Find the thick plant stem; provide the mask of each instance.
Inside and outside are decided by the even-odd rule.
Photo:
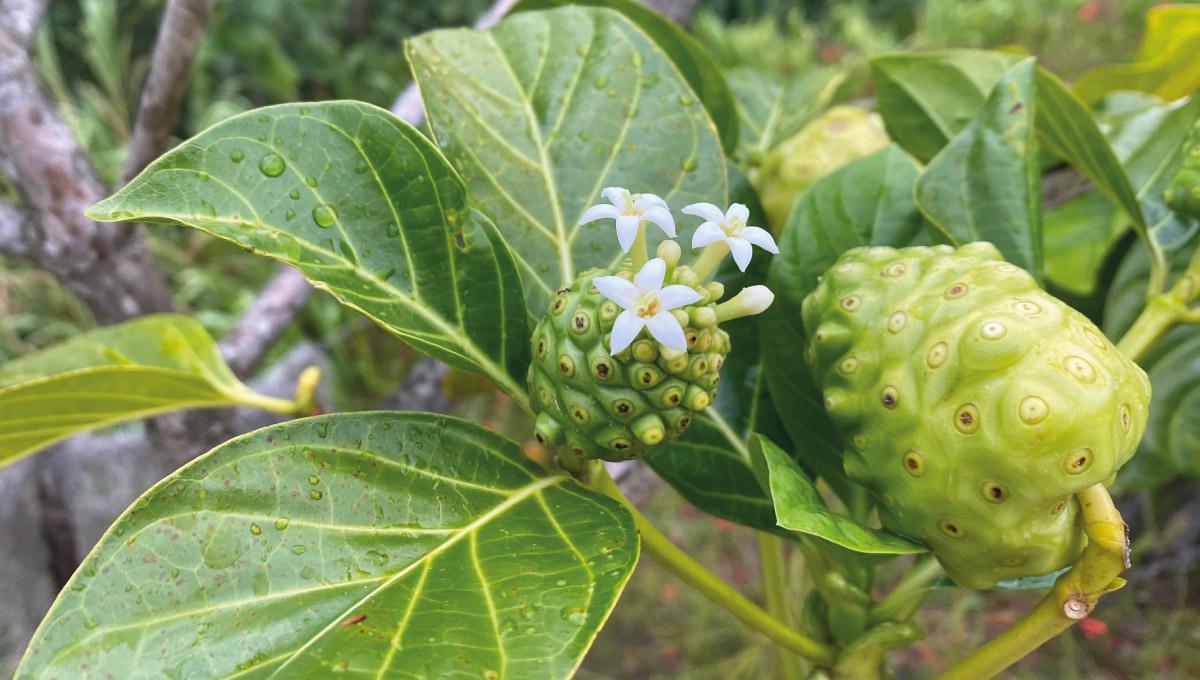
[[[786,572],[784,567],[783,544],[779,537],[763,532],[756,532],[756,542],[766,610],[770,615],[789,626],[793,623],[788,606],[787,597]],[[801,680],[801,669],[795,656],[782,646],[776,646],[779,668],[778,677],[782,680]]]
[[[1132,325],[1117,344],[1117,348],[1131,360],[1136,362],[1181,319],[1184,309],[1181,304],[1169,295],[1157,296],[1151,299]]]
[[[1076,494],[1089,543],[1080,557],[1068,572],[1059,577],[1053,588],[1033,610],[1009,629],[953,666],[941,676],[941,680],[982,680],[993,677],[1090,614],[1100,596],[1125,585],[1119,575],[1129,567],[1127,528],[1103,485],[1097,484]]]
[[[588,488],[620,501],[632,515],[640,535],[642,548],[649,556],[682,581],[698,591],[712,602],[728,611],[749,627],[763,634],[777,644],[815,663],[828,666],[835,660],[836,652],[832,647],[801,634],[771,615],[713,574],[696,560],[676,546],[627,501],[602,465],[594,465],[589,471]]]
[[[944,573],[938,560],[931,555],[918,558],[910,569],[900,580],[888,595],[871,608],[869,622],[873,624],[889,621],[903,620],[911,617],[919,607],[932,587],[932,583]]]

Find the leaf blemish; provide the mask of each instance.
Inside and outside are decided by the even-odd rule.
[[[1023,109],[1023,102],[1018,101],[1010,108],[1009,113],[1011,115],[1017,114],[1019,112]]]
[[[347,628],[354,625],[358,624],[365,620],[368,616],[364,613],[360,613],[354,615],[349,618],[342,624],[341,623],[341,628]]]

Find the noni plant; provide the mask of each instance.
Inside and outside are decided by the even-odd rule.
[[[889,678],[888,653],[920,639],[920,606],[933,589],[1043,589],[1042,601],[999,636],[954,658],[945,678],[990,678],[1091,613],[1131,566],[1125,525],[1111,495],[1198,473],[1193,389],[1200,283],[1192,131],[1200,106],[1154,79],[1090,74],[1085,99],[1029,56],[973,50],[882,55],[870,61],[872,110],[829,108],[837,76],[781,81],[765,74],[724,73],[688,34],[636,2],[525,0],[495,28],[441,30],[415,37],[405,46],[429,124],[423,131],[368,103],[333,101],[269,106],[226,119],[176,147],[88,213],[92,219],[192,227],[299,270],[318,288],[422,353],[485,381],[518,416],[515,437],[453,416],[389,411],[317,414],[316,369],[304,373],[291,400],[259,394],[235,378],[202,326],[169,314],[104,329],[0,367],[0,462],[6,464],[81,430],[183,408],[248,406],[298,418],[232,438],[154,485],[117,520],[76,570],[26,649],[16,677],[406,677],[559,678],[572,676],[615,606],[642,552],[779,649],[761,668],[780,677]],[[676,545],[625,497],[605,462],[639,459],[700,510],[755,531],[765,602],[751,600]],[[1065,203],[1043,196],[1043,176],[1087,178]],[[833,154],[823,137],[842,135]]]

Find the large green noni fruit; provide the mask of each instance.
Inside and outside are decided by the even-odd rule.
[[[991,243],[973,243],[961,247],[857,248],[844,253],[803,303],[803,323],[810,343],[805,354],[824,396],[825,408],[847,442],[844,465],[847,476],[874,492],[885,527],[928,544],[950,575],[963,586],[987,589],[1002,580],[1050,573],[1073,562],[1086,542],[1073,494],[1097,483],[1108,483],[1134,452],[1145,429],[1151,388],[1144,372],[1119,352],[1087,318],[1039,288],[1028,273],[1004,261]]]
[[[703,297],[694,304],[671,311],[684,328],[688,351],[676,351],[657,342],[644,330],[630,347],[610,356],[610,333],[621,309],[592,286],[593,278],[614,275],[632,278],[632,271],[589,270],[579,275],[570,287],[559,290],[532,335],[533,360],[528,375],[528,386],[536,418],[535,435],[539,441],[580,458],[627,460],[642,456],[657,445],[680,436],[695,416],[714,400],[721,367],[730,348],[729,335],[717,327],[716,303],[723,293],[721,283],[697,284],[695,275],[687,266],[674,267],[669,283],[694,287]]]

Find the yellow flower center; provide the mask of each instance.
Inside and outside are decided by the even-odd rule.
[[[743,221],[737,218],[731,218],[720,225],[727,237],[736,237],[743,231],[746,225]]]
[[[649,318],[654,316],[660,312],[662,308],[662,304],[658,293],[653,291],[646,293],[640,298],[635,306],[634,310],[637,316],[641,318]]]

